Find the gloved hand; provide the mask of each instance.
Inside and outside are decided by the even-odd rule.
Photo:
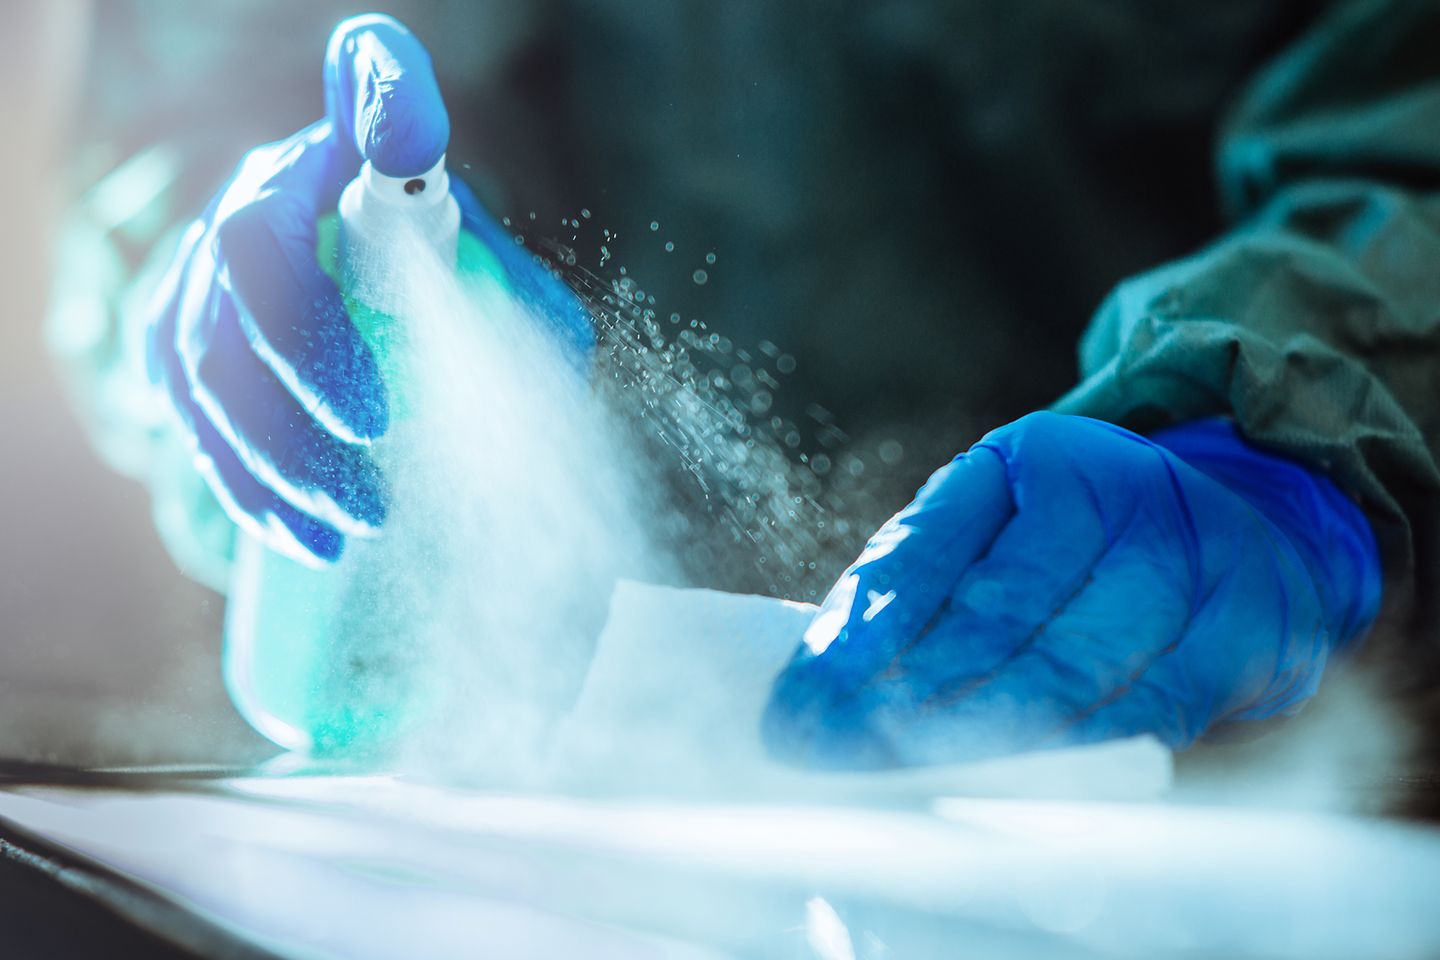
[[[197,451],[197,464],[228,515],[241,527],[279,551],[313,565],[338,558],[346,535],[373,536],[386,517],[386,490],[368,445],[387,430],[390,408],[375,358],[347,314],[339,291],[316,261],[317,219],[336,208],[340,194],[366,159],[388,177],[412,177],[433,168],[447,149],[450,127],[427,51],[405,27],[387,16],[369,15],[346,20],[334,32],[327,48],[324,77],[327,117],[284,140],[252,150],[186,236],[158,296],[149,342],[151,378],[164,385]],[[462,227],[480,236],[501,261],[516,296],[534,303],[566,342],[587,350],[593,337],[580,305],[486,216],[467,187],[452,175],[452,191],[462,210]]]
[[[1217,724],[1290,712],[1316,691],[1327,657],[1360,639],[1378,613],[1380,562],[1368,520],[1330,482],[1299,465],[1248,446],[1226,420],[1200,421],[1146,439],[1112,424],[1039,412],[997,430],[933,475],[911,504],[882,528],[833,589],[775,688],[761,727],[768,746],[780,760],[815,767],[874,768],[965,761],[1017,751],[1151,733],[1178,750]]]

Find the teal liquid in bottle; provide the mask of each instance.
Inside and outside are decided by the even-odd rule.
[[[410,732],[425,722],[431,704],[422,686],[424,647],[413,642],[412,630],[428,605],[444,598],[424,596],[424,581],[410,572],[427,545],[388,524],[372,539],[350,537],[338,563],[316,569],[273,551],[241,532],[228,597],[223,663],[226,686],[241,715],[259,732],[282,747],[315,755],[375,761],[392,754]],[[317,232],[318,261],[344,292],[348,313],[376,357],[387,388],[391,414],[390,432],[373,443],[372,452],[381,469],[404,448],[406,433],[416,428],[411,377],[399,308],[382,276],[367,275],[367,265],[384,260],[383,245],[397,234],[430,242],[465,281],[507,287],[504,271],[488,247],[459,228],[459,213],[449,192],[443,157],[435,168],[418,178],[386,178],[367,165],[342,197],[339,214],[322,219]]]

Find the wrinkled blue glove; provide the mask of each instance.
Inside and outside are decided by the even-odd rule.
[[[412,177],[432,168],[446,151],[451,128],[427,51],[405,27],[387,16],[367,15],[342,22],[328,43],[324,73],[327,119],[247,155],[199,220],[190,227],[157,298],[149,345],[150,376],[165,387],[197,451],[197,465],[231,519],[276,550],[313,565],[338,558],[346,536],[373,536],[386,517],[387,493],[368,446],[389,427],[389,405],[376,360],[347,314],[340,292],[316,261],[317,219],[336,208],[341,192],[366,159],[388,177]],[[579,303],[486,215],[467,186],[451,176],[452,191],[462,211],[462,225],[488,245],[500,261],[517,296],[537,306],[567,342],[588,349],[593,336]]]
[[[1107,422],[1039,412],[996,430],[932,476],[912,504],[881,528],[828,596],[795,656],[776,682],[761,728],[768,747],[780,760],[821,768],[877,768],[963,761],[1020,751],[1150,733],[1178,750],[1220,723],[1291,712],[1316,691],[1328,657],[1361,638],[1376,616],[1382,588],[1377,548],[1365,515],[1328,481],[1299,465],[1249,447],[1226,420],[1201,421],[1144,438]]]

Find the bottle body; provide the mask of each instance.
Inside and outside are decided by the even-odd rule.
[[[240,535],[227,604],[223,664],[226,688],[240,713],[257,731],[282,747],[321,756],[372,756],[388,751],[414,716],[404,689],[405,676],[390,647],[399,639],[376,637],[348,622],[351,614],[369,606],[369,599],[357,595],[353,578],[341,570],[315,570],[270,550],[249,536]]]
[[[387,534],[388,527],[375,539],[348,538],[343,556],[334,564],[318,570],[272,551],[240,532],[227,602],[223,665],[226,687],[239,712],[257,731],[284,748],[325,756],[375,758],[391,752],[407,731],[425,719],[426,702],[415,693],[420,657],[410,634],[418,612],[429,600],[403,574],[410,554],[424,547]],[[403,451],[412,413],[401,334],[382,285],[365,283],[364,269],[384,235],[385,218],[395,212],[366,193],[370,213],[351,220],[357,205],[342,202],[341,215],[324,218],[316,229],[318,261],[341,287],[352,319],[375,355],[391,401],[390,433],[372,443],[372,453],[381,470]],[[483,275],[503,285],[503,276],[492,254],[474,236],[458,231],[459,216],[445,184],[432,181],[426,190],[444,190],[449,209],[431,204],[429,225],[437,235],[437,251],[462,275]]]

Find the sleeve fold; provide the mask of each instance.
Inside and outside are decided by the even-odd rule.
[[[1386,621],[1403,623],[1406,636],[1427,635],[1432,649],[1440,602],[1440,271],[1440,62],[1433,54],[1440,37],[1440,4],[1378,0],[1335,5],[1306,37],[1267,68],[1240,98],[1222,134],[1218,155],[1222,192],[1235,219],[1231,231],[1198,253],[1123,282],[1103,303],[1080,342],[1081,383],[1056,404],[1056,410],[1106,419],[1142,431],[1211,415],[1229,415],[1248,439],[1325,472],[1367,509],[1381,544],[1387,582]]]

